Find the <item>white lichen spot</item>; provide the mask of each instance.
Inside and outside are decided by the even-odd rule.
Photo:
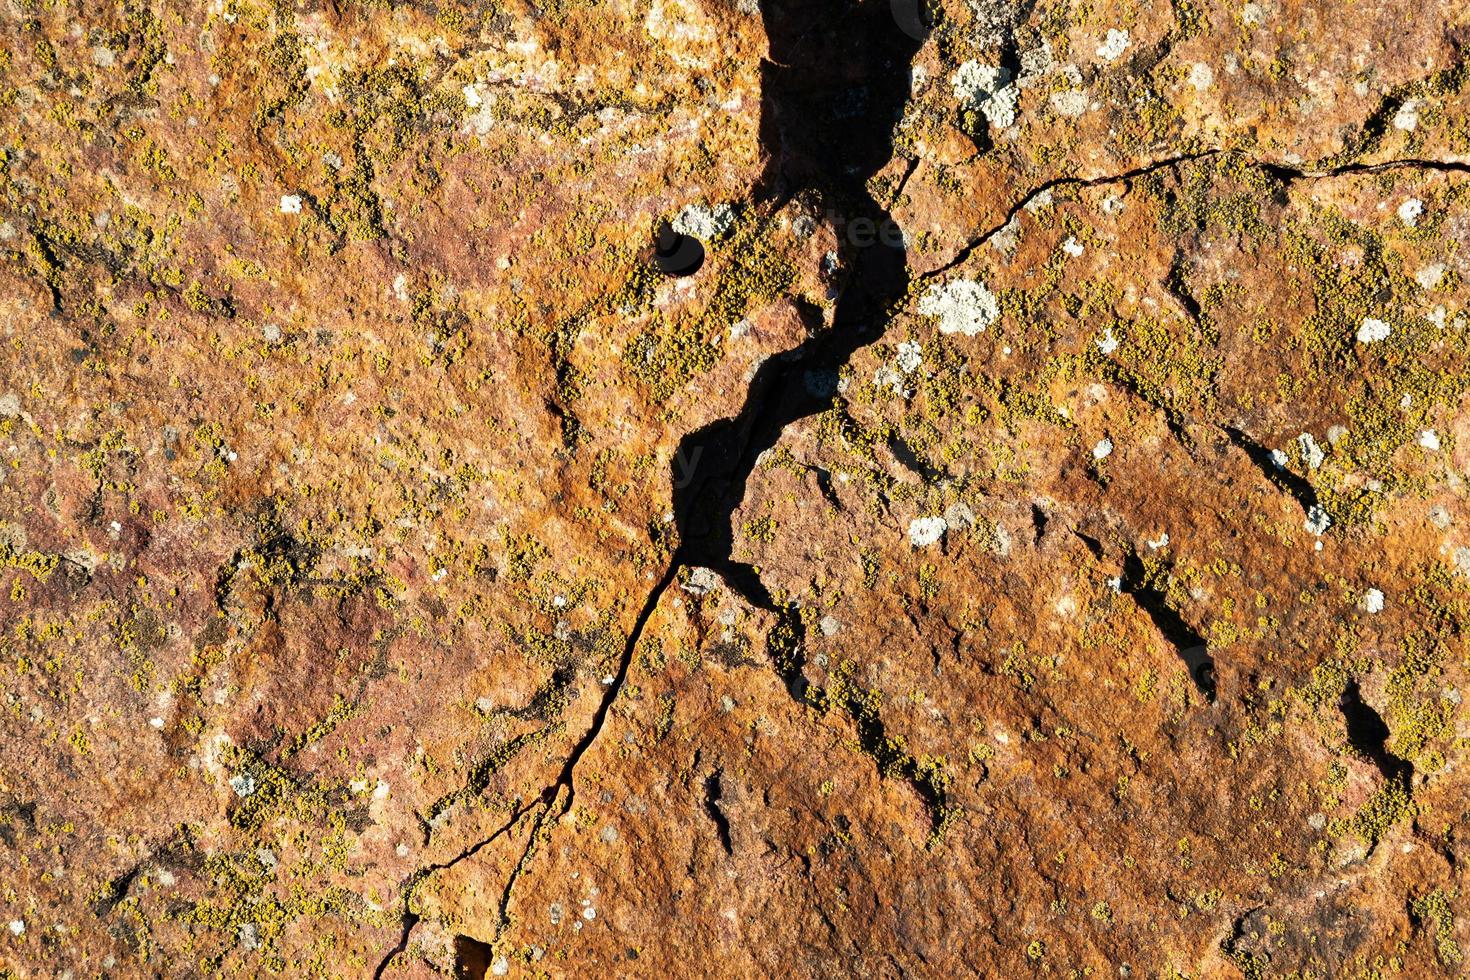
[[[981,283],[973,280],[958,280],[943,284],[934,284],[920,300],[917,307],[920,314],[938,318],[941,333],[974,336],[982,332],[999,318],[1000,308],[997,297]]]
[[[1096,53],[1099,58],[1109,62],[1115,61],[1128,49],[1131,43],[1130,33],[1126,30],[1110,29],[1101,45],[1097,48]]]
[[[910,522],[908,529],[908,537],[912,546],[916,548],[928,547],[939,541],[944,535],[948,528],[947,522],[941,517],[916,518]]]
[[[24,934],[26,930],[26,926],[23,920],[15,919],[10,921],[8,927],[11,933],[16,936],[20,936]]]
[[[1271,449],[1270,456],[1273,465],[1279,469],[1284,469],[1288,467],[1290,461],[1288,456],[1283,450],[1277,449]]]
[[[1069,237],[1061,244],[1062,251],[1073,257],[1080,257],[1085,251],[1084,246],[1078,242],[1075,237]]]
[[[1443,280],[1446,266],[1442,263],[1433,263],[1420,268],[1415,274],[1415,280],[1424,290],[1434,290]]]
[[[1321,536],[1331,525],[1331,519],[1327,512],[1319,505],[1312,505],[1309,509],[1304,524],[1304,529],[1317,536]]]
[[[876,369],[873,379],[873,385],[878,388],[890,390],[897,395],[906,398],[910,397],[912,393],[908,387],[904,376],[892,367],[885,364]]]
[[[477,109],[482,106],[483,100],[475,83],[467,83],[462,90],[463,96],[469,109]]]
[[[910,68],[910,91],[911,97],[919,95],[929,81],[929,75],[927,70],[923,66],[915,65]]]
[[[1441,450],[1441,442],[1435,429],[1427,429],[1420,432],[1418,436],[1418,445],[1428,451],[1435,452]]]
[[[1053,52],[1049,41],[1043,41],[1040,46],[1022,51],[1019,56],[1020,72],[1018,83],[1024,87],[1034,83],[1052,70],[1055,64]]]
[[[494,976],[506,976],[509,974],[510,966],[508,958],[502,955],[497,957],[492,961],[490,973]]]
[[[686,581],[680,586],[683,590],[698,596],[703,596],[719,586],[719,577],[715,571],[707,567],[696,567],[691,569]]]
[[[825,616],[819,621],[818,626],[823,636],[828,637],[835,635],[841,630],[841,622],[830,614]]]
[[[1170,537],[1166,532],[1161,534],[1159,538],[1146,541],[1147,546],[1152,550],[1159,550],[1165,547],[1170,543]]]
[[[1112,328],[1106,328],[1102,337],[1096,341],[1096,345],[1099,351],[1105,356],[1113,354],[1118,348],[1120,343],[1118,339],[1114,334]]]
[[[898,345],[895,363],[898,369],[905,374],[911,373],[919,368],[922,363],[922,346],[916,342],[903,342]]]
[[[1014,126],[1019,92],[1011,82],[1010,72],[1003,67],[984,65],[977,61],[971,60],[961,65],[952,78],[952,92],[962,107],[982,112],[992,125],[1003,129]]]
[[[1381,341],[1389,337],[1391,333],[1391,327],[1387,322],[1370,317],[1364,319],[1357,333],[1357,339],[1360,343],[1367,344]]]
[[[1424,205],[1422,201],[1416,198],[1408,198],[1397,208],[1397,214],[1401,222],[1408,227],[1417,227],[1420,218],[1424,211]]]
[[[1023,230],[1019,218],[1013,215],[1001,229],[990,235],[989,244],[991,248],[1009,257],[1013,255],[1020,241]]]
[[[1077,118],[1083,115],[1089,108],[1088,95],[1083,91],[1074,89],[1052,93],[1049,98],[1049,102],[1054,112],[1059,116],[1065,118]]]
[[[1376,614],[1383,610],[1385,603],[1385,596],[1381,591],[1375,588],[1369,588],[1362,596],[1358,605],[1365,613]]]
[[[1188,82],[1197,91],[1202,92],[1210,88],[1214,81],[1214,71],[1209,65],[1202,63],[1194,63],[1191,69]]]
[[[1405,132],[1413,132],[1417,127],[1420,101],[1416,99],[1409,99],[1404,102],[1397,111],[1392,122],[1395,128]]]
[[[280,197],[280,212],[284,214],[299,214],[302,210],[302,199],[300,195],[288,194]]]
[[[976,516],[972,508],[964,502],[957,502],[946,508],[943,516],[949,529],[972,527],[976,522]]]
[[[728,204],[721,204],[711,207],[701,204],[690,204],[683,208],[671,223],[673,230],[706,242],[712,241],[722,236],[733,227],[736,215],[732,206]]]
[[[257,783],[253,775],[246,773],[240,773],[230,779],[229,784],[238,797],[244,798],[253,795],[257,789]]]
[[[1325,459],[1325,453],[1311,434],[1303,432],[1298,438],[1298,445],[1303,459],[1308,469],[1315,470],[1321,466]]]
[[[1114,444],[1109,438],[1103,438],[1093,447],[1092,454],[1095,460],[1100,461],[1109,457],[1114,450]]]

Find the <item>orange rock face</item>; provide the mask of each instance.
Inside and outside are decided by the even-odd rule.
[[[468,3],[11,0],[0,27],[0,977],[1457,976],[1465,969],[1470,540],[1470,17],[1462,4],[1389,0],[1107,1],[672,0]],[[703,264],[659,267],[659,232],[699,243]]]

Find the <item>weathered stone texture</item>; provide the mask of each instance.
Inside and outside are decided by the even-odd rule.
[[[891,161],[859,179],[904,234],[908,287],[836,375],[805,375],[831,402],[789,423],[724,496],[733,542],[718,556],[676,509],[692,433],[761,408],[760,369],[827,350],[866,271],[840,176],[796,186],[772,127],[770,51],[804,51],[791,24],[832,15],[790,0],[77,2],[6,0],[0,22],[0,977],[291,976],[1436,976],[1464,970],[1470,572],[1470,12],[1450,1],[943,0],[908,67],[836,34],[803,70],[832,79],[802,108],[814,145],[893,130]],[[666,279],[648,261],[655,229],[674,219],[708,239],[698,275]],[[911,71],[901,114],[876,119],[865,96]],[[888,0],[848,3],[863,30],[888,30]]]

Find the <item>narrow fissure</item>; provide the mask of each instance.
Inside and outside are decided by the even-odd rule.
[[[1282,491],[1293,497],[1305,513],[1309,514],[1320,506],[1320,502],[1316,490],[1308,480],[1279,464],[1269,449],[1257,442],[1241,430],[1230,426],[1223,426],[1222,430],[1232,445],[1242,450],[1266,479]]]
[[[1190,676],[1200,694],[1212,704],[1216,701],[1217,690],[1214,660],[1209,656],[1207,640],[1196,630],[1169,604],[1163,592],[1150,583],[1142,561],[1135,551],[1125,556],[1120,585],[1121,591],[1133,598],[1149,617],[1157,630],[1173,648],[1188,670]]]
[[[690,469],[674,475],[672,496],[680,543],[636,619],[614,675],[583,737],[575,744],[555,778],[539,795],[517,807],[503,826],[449,860],[422,868],[406,882],[400,940],[373,972],[379,979],[393,959],[404,951],[419,916],[410,909],[413,890],[429,876],[471,858],[517,825],[533,808],[541,807],[529,842],[502,895],[500,925],[504,926],[513,888],[535,849],[536,839],[563,788],[567,793],[555,813],[564,815],[573,803],[575,768],[597,740],[626,681],[636,647],[659,600],[683,567],[710,566],[752,605],[779,615],[771,659],[795,700],[811,704],[802,657],[803,632],[798,608],[777,604],[754,566],[733,560],[732,522],[758,458],[794,423],[830,408],[836,399],[835,377],[857,352],[881,338],[892,310],[909,292],[906,249],[883,242],[857,251],[830,327],[788,351],[767,358],[757,370],[740,412],[690,433],[680,443],[677,459],[690,462]],[[889,22],[877,23],[869,14],[801,12],[801,18],[827,17],[828,57],[884,59],[888,88],[869,100],[868,117],[879,123],[834,139],[831,130],[852,120],[809,111],[819,101],[837,104],[820,80],[831,65],[800,50],[820,26],[783,23],[783,8],[763,5],[772,56],[765,66],[762,136],[771,165],[760,183],[777,205],[794,197],[793,186],[821,186],[845,205],[847,220],[868,216],[884,224],[894,219],[866,190],[866,182],[892,155],[890,120],[896,120],[907,93],[908,73],[890,69],[911,63],[919,39],[895,37]],[[1141,561],[1131,554],[1125,567],[1125,587],[1174,646],[1203,696],[1215,700],[1214,666],[1204,640],[1143,580]],[[860,742],[886,775],[901,775],[922,798],[938,831],[948,814],[941,778],[924,771],[888,737],[880,716],[861,705],[842,705],[859,729]],[[1163,159],[1118,174],[1088,179],[1067,176],[1050,180],[1022,195],[999,223],[962,247],[948,263],[911,280],[926,283],[959,267],[1043,194],[1064,187],[1092,187],[1138,179],[1159,170],[1214,157],[1228,151],[1210,150]],[[1256,163],[1286,182],[1409,167],[1470,173],[1470,163],[1405,160],[1372,165],[1351,164],[1318,173]],[[728,821],[719,806],[719,773],[707,778],[705,804],[728,854],[731,849]],[[889,205],[895,205],[918,164],[910,162]],[[885,79],[883,70],[866,77]]]
[[[704,779],[704,809],[715,826],[719,840],[726,854],[733,854],[730,822],[723,809],[722,802],[723,793],[722,778],[722,770],[716,769]]]
[[[1470,162],[1446,161],[1412,158],[1386,161],[1374,164],[1352,163],[1317,171],[1295,168],[1243,156],[1228,150],[1212,149],[1194,153],[1165,158],[1121,173],[1093,178],[1067,177],[1054,178],[1027,192],[1007,211],[1004,220],[982,233],[962,247],[949,262],[917,277],[919,281],[927,281],[952,271],[970,258],[974,253],[1007,227],[1013,219],[1044,194],[1065,187],[1091,188],[1138,179],[1158,171],[1223,155],[1238,156],[1248,164],[1264,170],[1285,184],[1306,180],[1317,180],[1357,174],[1371,174],[1396,169],[1421,169],[1449,173],[1470,173]]]
[[[637,644],[662,595],[674,580],[681,565],[677,551],[664,574],[647,596],[622,651],[613,681],[604,692],[586,732],[573,747],[554,781],[534,797],[516,807],[508,820],[491,834],[466,848],[448,860],[422,867],[409,878],[402,890],[403,913],[399,941],[381,960],[373,974],[375,980],[381,978],[394,958],[406,951],[412,929],[421,919],[411,908],[415,889],[431,875],[451,868],[473,857],[515,827],[532,810],[540,806],[527,846],[508,881],[500,903],[500,929],[504,926],[513,888],[533,852],[538,835],[562,790],[567,792],[557,812],[558,816],[567,812],[573,800],[575,768],[600,735],[614,702],[624,685]]]

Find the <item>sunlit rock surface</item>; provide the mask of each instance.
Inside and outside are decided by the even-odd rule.
[[[1470,15],[1461,3],[1322,0],[1107,2],[641,0],[413,4],[7,0],[0,21],[0,977],[864,976],[1454,976],[1464,969],[1470,569]],[[700,238],[708,258],[693,277],[660,275],[650,252],[663,223]],[[893,296],[872,284],[883,248],[909,270]]]

